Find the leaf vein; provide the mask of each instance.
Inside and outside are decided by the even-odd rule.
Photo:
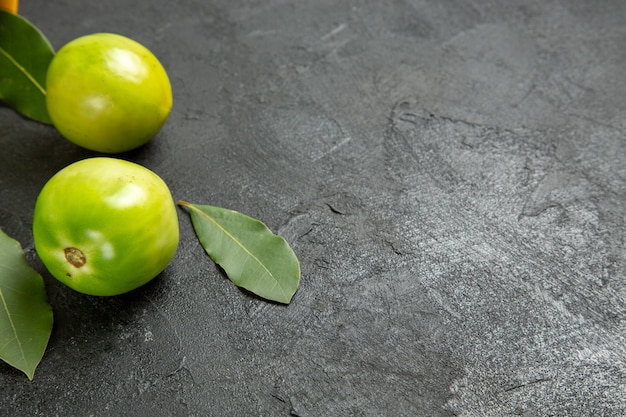
[[[4,48],[0,47],[0,53],[6,57],[11,63],[23,73],[25,77],[27,77],[34,86],[45,96],[46,92],[45,90],[30,73],[11,56]]]
[[[3,292],[0,287],[0,298],[2,302],[5,311],[13,332],[14,338],[18,345],[20,353],[25,364],[27,363],[25,353],[22,345],[17,335],[17,330],[12,319],[6,300]]]

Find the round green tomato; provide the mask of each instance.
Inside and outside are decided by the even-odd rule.
[[[106,153],[118,153],[136,148],[150,141],[166,121],[172,107],[172,92],[170,82],[166,72],[156,57],[146,48],[135,41],[121,35],[106,33],[97,33],[78,38],[65,45],[56,53],[49,66],[46,78],[46,100],[48,112],[53,124],[64,137],[83,148]]]
[[[47,182],[38,196],[34,211],[33,230],[36,251],[46,267],[55,278],[77,291],[87,294],[105,296],[121,294],[134,289],[148,282],[161,272],[170,262],[176,251],[179,239],[179,228],[176,208],[169,189],[162,179],[149,169],[127,161],[105,157],[82,160],[62,169]]]

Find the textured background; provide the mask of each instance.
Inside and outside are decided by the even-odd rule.
[[[22,0],[20,12],[44,31],[56,49],[77,36],[99,31],[118,32],[144,43],[159,57],[171,76],[175,103],[170,119],[153,143],[120,157],[141,163],[162,175],[177,199],[232,208],[258,218],[289,241],[301,260],[302,282],[290,306],[267,303],[237,289],[207,257],[196,240],[186,212],[180,210],[181,244],[173,263],[153,282],[129,295],[98,299],[74,293],[49,276],[34,253],[30,224],[36,195],[50,175],[72,162],[95,154],[66,143],[52,128],[23,119],[8,108],[0,108],[0,227],[23,244],[30,264],[43,274],[56,321],[49,346],[32,383],[7,365],[0,364],[0,414],[30,416],[382,416],[626,416],[626,284],[625,280],[626,178],[626,1],[319,0],[69,1]]]

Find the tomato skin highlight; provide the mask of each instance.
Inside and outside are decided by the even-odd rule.
[[[161,128],[169,116],[173,102],[171,85],[167,74],[160,62],[146,47],[131,39],[121,35],[109,33],[95,33],[77,38],[64,45],[54,56],[47,71],[46,82],[46,103],[51,120],[62,136],[77,145],[94,151],[106,153],[119,153],[134,149],[149,142]]]
[[[135,163],[107,157],[97,157],[79,161],[59,171],[43,187],[36,201],[33,222],[33,232],[36,251],[49,272],[58,280],[77,291],[90,295],[107,296],[118,295],[140,287],[158,275],[170,262],[176,252],[179,240],[179,226],[175,203],[167,186],[157,174]]]

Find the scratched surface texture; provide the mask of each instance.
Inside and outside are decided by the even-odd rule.
[[[172,264],[153,282],[130,294],[112,298],[85,297],[59,285],[45,270],[34,252],[30,225],[36,194],[53,172],[76,160],[94,155],[63,140],[52,128],[25,120],[6,107],[0,108],[0,227],[23,243],[29,262],[43,275],[56,321],[48,349],[32,383],[7,365],[0,365],[0,415],[13,416],[545,416],[626,416],[626,222],[626,3],[622,1],[312,0],[48,1],[22,1],[20,12],[44,31],[56,49],[79,35],[102,31],[123,33],[145,44],[159,57],[171,76],[175,103],[170,119],[153,143],[119,157],[141,163],[159,173],[171,187],[174,198],[235,209],[260,219],[290,242],[302,264],[301,286],[289,307],[265,302],[235,288],[199,247],[186,213],[179,210],[182,233],[180,247]]]

